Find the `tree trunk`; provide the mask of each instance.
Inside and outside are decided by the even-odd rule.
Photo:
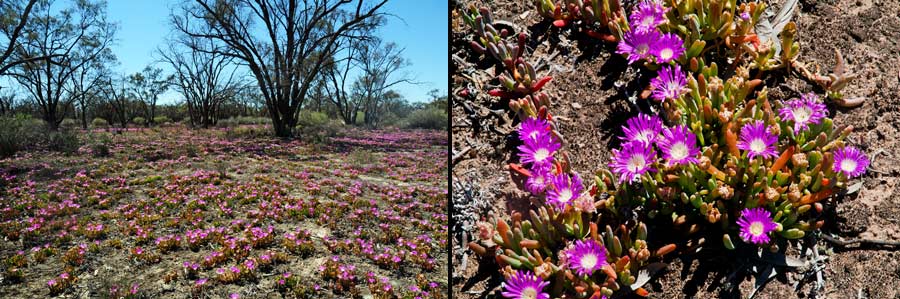
[[[88,129],[87,125],[86,114],[86,110],[84,106],[85,105],[82,105],[81,118],[82,122],[82,126],[84,130],[86,130]]]

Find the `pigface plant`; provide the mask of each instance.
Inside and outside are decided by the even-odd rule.
[[[641,97],[650,99],[650,113],[639,113],[622,125],[619,145],[611,151],[613,156],[590,175],[571,168],[565,142],[550,111],[553,104],[544,92],[503,93],[518,121],[516,163],[509,163],[509,170],[529,205],[528,210],[477,224],[477,239],[467,245],[485,263],[498,265],[504,277],[502,295],[508,298],[605,298],[630,294],[649,295],[642,286],[665,264],[659,261],[684,243],[695,250],[706,243],[740,253],[782,253],[796,240],[813,234],[824,225],[823,209],[831,196],[846,189],[849,181],[864,174],[869,162],[864,152],[847,142],[852,126],[837,126],[829,116],[825,101],[816,93],[799,94],[785,99],[771,99],[761,76],[798,65],[797,26],[789,19],[797,4],[789,0],[776,15],[761,2],[713,1],[642,1],[632,6],[628,15],[617,1],[564,1],[539,0],[537,9],[558,28],[574,23],[608,31],[605,40],[617,43],[614,51],[626,58],[628,64],[655,73]],[[470,7],[464,18],[477,32],[476,51],[488,51],[515,75],[514,65],[524,49],[525,35],[520,33],[517,47],[505,41],[506,35],[493,29],[489,10]],[[824,96],[837,99],[837,91],[852,79],[842,67],[831,79],[837,85]],[[508,90],[525,85],[511,81]]]

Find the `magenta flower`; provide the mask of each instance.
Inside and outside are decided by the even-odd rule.
[[[534,140],[525,140],[525,144],[518,146],[520,159],[522,163],[532,163],[538,165],[543,165],[551,163],[553,160],[553,153],[562,146],[551,137],[548,133],[547,135],[538,135],[538,139]]]
[[[563,210],[567,204],[571,205],[571,201],[579,197],[583,189],[582,181],[577,174],[573,174],[571,177],[567,174],[563,173],[555,176],[551,176],[550,183],[553,186],[547,190],[547,195],[548,203],[552,204],[560,210]]]
[[[746,242],[756,244],[767,244],[770,240],[768,233],[776,229],[777,225],[772,219],[770,214],[771,213],[760,207],[752,209],[744,209],[740,218],[737,223],[740,227],[740,237]]]
[[[682,71],[680,65],[676,64],[674,67],[670,66],[661,67],[658,71],[658,76],[650,81],[651,86],[653,89],[652,98],[658,101],[663,101],[667,99],[676,99],[687,92],[685,86],[687,83],[686,76]]]
[[[626,126],[623,127],[623,132],[625,133],[625,137],[620,137],[620,139],[629,141],[642,141],[651,144],[656,141],[662,129],[663,125],[661,119],[657,116],[651,116],[641,113],[636,116],[631,118],[626,122]]]
[[[544,282],[542,278],[537,276],[529,271],[519,270],[506,281],[502,283],[503,290],[502,295],[507,298],[518,299],[549,299],[549,294],[543,292],[543,288],[550,284],[548,282]]]
[[[533,117],[529,117],[529,118],[522,122],[520,127],[518,131],[520,140],[524,141],[531,140],[537,140],[539,136],[547,134],[549,131],[550,125],[547,121]]]
[[[762,156],[764,158],[772,158],[777,156],[777,150],[775,146],[778,140],[778,136],[770,131],[765,125],[762,120],[756,120],[755,122],[746,124],[742,128],[740,134],[740,139],[737,145],[739,149],[747,151],[748,158],[752,159],[758,156]]]
[[[594,240],[589,239],[587,240],[580,240],[575,242],[574,247],[566,251],[566,256],[569,268],[573,270],[580,275],[590,275],[595,271],[607,265],[606,256],[606,250]]]
[[[668,8],[663,7],[661,3],[654,1],[643,1],[634,8],[629,18],[630,24],[633,26],[634,30],[641,31],[645,31],[654,29],[659,25],[666,21],[665,14],[668,10]]]
[[[656,62],[660,64],[669,62],[680,58],[684,54],[685,50],[682,39],[674,33],[667,33],[662,35],[657,41],[652,44],[651,52],[656,58]]]
[[[869,163],[869,161],[863,152],[856,148],[851,146],[846,146],[836,150],[834,153],[834,160],[833,171],[844,174],[846,177],[851,178],[857,177],[864,173]]]
[[[696,135],[689,131],[686,126],[679,125],[673,128],[668,128],[663,131],[663,136],[658,143],[659,148],[663,153],[668,165],[684,165],[690,163],[698,163],[697,157],[700,152],[696,145]]]
[[[623,55],[627,55],[628,62],[631,64],[639,60],[648,58],[651,54],[651,47],[660,37],[660,33],[656,29],[652,30],[646,30],[642,31],[636,30],[625,32],[622,40],[618,43],[616,53]]]
[[[531,169],[531,175],[526,181],[525,186],[526,190],[536,195],[544,192],[550,178],[550,167],[549,163],[544,165],[536,166]]]
[[[824,103],[820,102],[818,96],[812,93],[801,96],[801,99],[796,99],[784,102],[784,106],[779,111],[779,115],[782,120],[791,120],[794,124],[793,129],[795,134],[800,132],[800,130],[807,129],[809,124],[819,124],[821,119],[825,117],[826,107]]]
[[[634,182],[638,180],[640,176],[648,171],[652,171],[650,166],[655,160],[655,152],[650,144],[646,142],[636,140],[624,144],[621,150],[612,149],[613,159],[609,165],[613,172],[619,175],[619,183]]]

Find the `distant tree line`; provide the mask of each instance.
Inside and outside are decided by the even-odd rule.
[[[115,41],[116,25],[107,19],[105,0],[2,0],[0,4],[0,75],[13,85],[0,88],[0,115],[26,114],[42,119],[52,131],[58,130],[65,119],[73,119],[84,129],[104,123],[120,127],[131,125],[152,126],[167,122],[181,122],[194,127],[215,127],[221,120],[243,116],[268,118],[277,137],[295,137],[302,112],[316,112],[349,125],[373,127],[434,123],[437,128],[446,127],[447,96],[434,89],[425,103],[411,103],[396,91],[397,84],[416,82],[403,71],[408,64],[401,47],[375,36],[377,29],[385,24],[386,13],[380,11],[387,0],[185,0],[173,9],[170,21],[175,30],[166,46],[157,49],[158,60],[134,74],[119,74],[114,71],[119,62],[110,47]],[[160,95],[173,90],[181,99],[175,103],[160,103]]]

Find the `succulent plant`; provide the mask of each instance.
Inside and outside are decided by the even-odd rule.
[[[583,27],[585,33],[592,37],[611,42],[615,42],[621,38],[621,28],[627,26],[627,22],[623,7],[618,0],[567,0],[563,1],[543,0],[537,0],[537,8],[539,13],[546,18],[553,20],[553,25],[557,27],[563,27],[576,22]]]
[[[529,196],[530,208],[526,215],[514,211],[509,218],[478,224],[478,240],[467,244],[473,252],[500,265],[506,279],[504,296],[513,297],[525,294],[537,296],[591,298],[632,293],[647,296],[642,286],[663,264],[652,261],[677,249],[674,243],[651,249],[647,240],[654,237],[647,225],[675,227],[687,239],[721,234],[721,246],[731,249],[742,246],[782,250],[780,240],[798,239],[823,226],[823,201],[847,186],[847,181],[864,173],[869,162],[863,152],[844,143],[853,127],[836,127],[828,116],[824,102],[813,92],[796,99],[770,101],[761,73],[795,65],[799,52],[796,25],[789,20],[797,3],[789,0],[774,18],[761,1],[738,4],[736,0],[643,2],[635,5],[629,18],[617,14],[618,4],[572,1],[562,4],[539,0],[539,10],[559,27],[577,19],[593,27],[599,12],[619,41],[617,52],[657,73],[645,95],[659,102],[659,115],[638,114],[623,126],[622,145],[607,164],[585,181],[570,167],[562,136],[555,128],[550,99],[545,93],[519,94],[508,102],[520,121],[518,155],[520,163],[511,163],[508,168]],[[486,28],[485,21],[491,19],[486,8],[476,12],[473,5],[465,19],[475,28]],[[841,59],[830,82],[836,86],[826,94],[831,98],[852,76],[844,72]],[[483,29],[482,47],[504,42],[505,34]],[[501,62],[520,58],[518,50],[515,57],[495,55]],[[720,73],[720,63],[727,63],[729,68]]]
[[[503,65],[505,72],[499,75],[498,79],[503,89],[495,89],[488,92],[493,96],[514,99],[538,93],[545,84],[551,80],[550,76],[540,77],[536,74],[534,66],[523,57],[526,50],[525,44],[527,36],[524,32],[520,32],[515,38],[514,42],[508,40],[510,34],[508,29],[497,30],[490,10],[486,8],[477,9],[473,3],[462,16],[464,20],[475,32],[476,41],[472,41],[471,45],[475,51],[481,54],[489,54]]]

